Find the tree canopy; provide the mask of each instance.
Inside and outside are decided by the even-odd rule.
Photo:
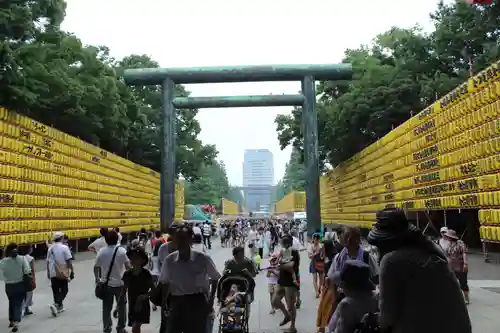
[[[293,191],[304,191],[305,181],[305,167],[302,160],[301,152],[297,149],[293,149],[290,156],[289,162],[286,164],[285,171],[283,178],[278,182],[275,188],[275,201],[279,201],[287,194]]]
[[[131,55],[119,60],[112,58],[106,46],[83,45],[77,36],[61,30],[60,26],[65,16],[65,2],[61,0],[17,0],[0,2],[0,106],[22,113],[46,124],[143,165],[160,171],[160,130],[162,125],[161,112],[161,87],[127,87],[119,76],[125,68],[156,67],[160,65],[146,55]],[[203,144],[198,138],[201,127],[195,118],[197,109],[178,110],[177,121],[177,172],[190,181],[198,177],[200,167],[211,163],[217,155],[216,146]],[[178,85],[176,95],[189,96],[183,86]]]
[[[189,183],[185,183],[185,200],[186,204],[212,204],[219,205],[221,197],[235,202],[242,204],[243,202],[243,198],[240,190],[235,187],[230,185],[228,179],[224,163],[220,161],[215,161],[210,164],[202,166],[198,177]]]
[[[500,57],[500,3],[484,7],[472,6],[458,2],[445,5],[441,2],[431,17],[434,24],[434,30],[426,34],[419,26],[408,29],[394,27],[374,38],[372,45],[345,50],[343,62],[353,63],[354,77],[351,82],[320,82],[317,87],[318,103],[318,132],[320,160],[324,169],[328,165],[336,166],[386,134],[392,129],[402,123],[463,82],[469,77],[469,59],[476,74]],[[276,120],[278,136],[282,149],[292,144],[296,149],[302,149],[303,141],[301,130],[301,109],[296,107],[290,115],[279,115]]]

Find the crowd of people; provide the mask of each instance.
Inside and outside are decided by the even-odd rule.
[[[349,333],[356,332],[394,332],[398,333],[437,332],[455,332],[472,333],[472,328],[466,305],[469,301],[466,283],[467,263],[467,250],[453,230],[443,229],[441,233],[442,239],[436,242],[423,235],[421,231],[408,221],[404,212],[393,207],[377,212],[377,221],[367,236],[366,242],[377,250],[373,253],[362,245],[359,228],[344,228],[341,238],[341,250],[330,260],[324,284],[322,285],[316,325],[319,332]]]
[[[472,333],[471,325],[466,305],[470,302],[467,281],[468,264],[466,247],[453,230],[441,228],[442,238],[435,242],[424,236],[406,217],[402,210],[390,208],[377,212],[377,222],[364,240],[358,227],[344,227],[333,230],[319,230],[312,235],[310,243],[306,241],[307,221],[250,220],[222,221],[216,230],[211,223],[173,225],[165,236],[159,231],[141,230],[132,241],[124,245],[119,230],[101,229],[101,236],[88,247],[96,254],[94,266],[95,296],[102,301],[103,333],[111,333],[115,317],[117,333],[125,333],[127,325],[135,333],[141,332],[142,325],[150,323],[151,312],[160,309],[161,322],[160,333],[189,333],[212,332],[216,313],[214,309],[218,304],[221,332],[247,332],[253,297],[256,276],[262,272],[266,278],[271,314],[278,312],[282,315],[280,326],[289,325],[287,331],[296,332],[297,311],[301,306],[301,288],[312,288],[319,302],[316,322],[317,332],[346,333],[393,332],[398,333],[437,332]],[[4,278],[9,305],[9,328],[17,333],[22,317],[32,314],[31,307],[37,277],[30,250],[9,244],[0,263],[0,270]],[[64,301],[68,293],[68,282],[75,278],[74,258],[62,232],[55,232],[47,254],[47,277],[51,283],[54,301],[49,310],[55,317],[64,311]],[[221,246],[233,246],[232,257],[227,261],[220,273],[210,255],[213,237],[220,235]],[[312,276],[313,286],[301,286],[300,260],[302,249],[307,253],[308,271]]]

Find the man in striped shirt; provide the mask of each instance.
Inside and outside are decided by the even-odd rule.
[[[210,250],[211,248],[211,239],[212,229],[210,224],[209,221],[205,221],[205,222],[202,228],[204,245]]]

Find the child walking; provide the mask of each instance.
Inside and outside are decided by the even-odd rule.
[[[145,267],[148,263],[148,257],[143,247],[138,246],[127,251],[127,255],[131,261],[132,269],[126,272],[123,276],[124,285],[122,295],[122,297],[128,296],[128,323],[129,327],[132,327],[132,333],[141,333],[141,325],[150,323],[150,292],[154,286],[153,278],[150,272]]]
[[[270,314],[274,314],[275,310],[272,304],[273,297],[276,290],[278,278],[279,276],[279,255],[276,253],[274,253],[269,260],[269,267],[267,268],[266,277],[268,285],[268,290],[270,297],[271,307]]]

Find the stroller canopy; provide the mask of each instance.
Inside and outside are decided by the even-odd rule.
[[[222,301],[225,296],[229,291],[231,285],[236,284],[238,287],[239,291],[248,294],[253,294],[254,289],[255,287],[255,283],[254,279],[243,275],[225,274],[227,275],[222,276],[218,283],[217,288],[217,297],[219,301]]]

